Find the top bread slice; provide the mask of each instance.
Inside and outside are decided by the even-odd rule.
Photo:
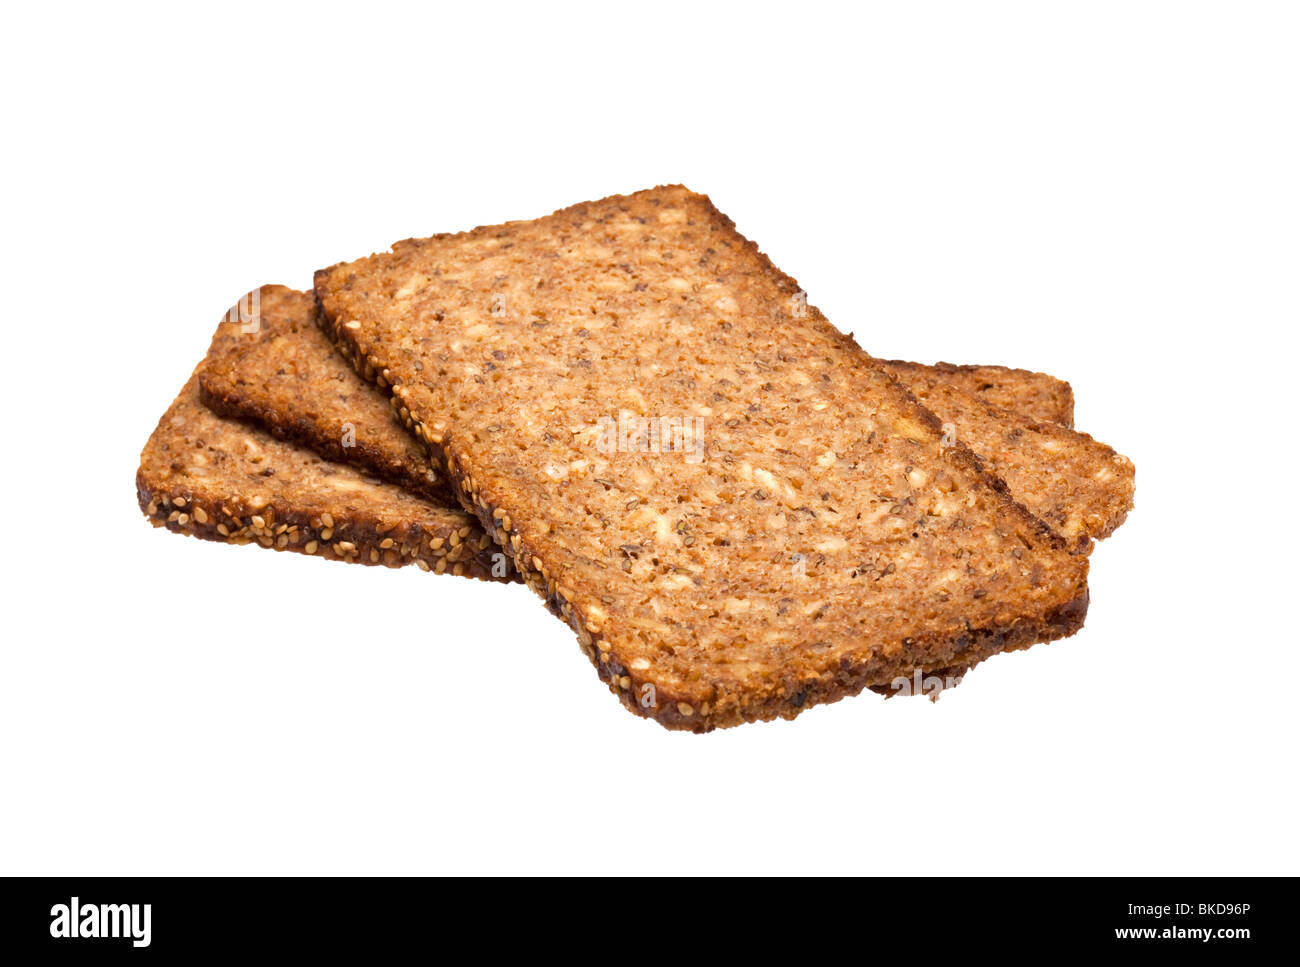
[[[527,583],[573,626],[603,679],[628,707],[669,727],[698,731],[783,716],[890,681],[908,669],[944,668],[1072,633],[1081,625],[1087,604],[1087,560],[1014,501],[959,440],[948,446],[941,423],[879,365],[802,300],[796,282],[776,269],[703,195],[673,186],[579,205],[545,218],[396,244],[390,252],[318,272],[315,285],[323,319],[362,371],[391,388],[415,432],[440,456],[461,500],[512,556]]]

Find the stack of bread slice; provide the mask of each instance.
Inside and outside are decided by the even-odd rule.
[[[995,366],[922,365],[874,358],[832,325],[706,197],[675,185],[578,205],[546,217],[397,243],[389,251],[317,272],[311,294],[271,285],[254,293],[255,313],[233,314],[145,447],[137,480],[140,504],[153,523],[192,535],[351,561],[526,583],[572,628],[605,685],[630,709],[672,728],[700,731],[779,717],[862,690],[907,691],[918,679],[954,679],[990,655],[1073,634],[1086,614],[1091,543],[1115,531],[1133,504],[1134,468],[1129,460],[1074,428],[1070,386],[1050,376]]]

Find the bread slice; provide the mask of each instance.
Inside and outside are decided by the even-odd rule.
[[[989,405],[1014,412],[1038,422],[1058,423],[1066,427],[1073,427],[1074,405],[1073,390],[1069,383],[1042,373],[993,365],[957,365],[941,361],[931,366],[900,360],[877,360],[916,394],[942,384],[965,392]]]
[[[672,186],[575,206],[548,217],[397,244],[387,253],[318,272],[315,286],[324,321],[361,370],[393,391],[402,416],[441,459],[461,499],[512,556],[528,584],[573,626],[601,677],[629,708],[671,727],[698,731],[783,716],[921,671],[971,664],[989,655],[1070,634],[1080,627],[1087,607],[1087,560],[1014,501],[961,441],[946,447],[941,423],[879,365],[802,300],[796,282],[779,271],[703,196]]]
[[[487,579],[514,580],[514,573],[487,534],[462,509],[433,503],[273,437],[262,430],[214,414],[199,399],[200,364],[159,422],[142,453],[136,480],[139,505],[153,525],[209,540],[260,546],[356,563],[395,567],[413,563],[425,570]]]
[[[260,288],[257,325],[232,321],[219,326],[207,359],[198,376],[202,402],[219,414],[254,423],[278,438],[304,446],[336,462],[344,463],[438,503],[457,507],[453,492],[432,466],[424,446],[402,427],[385,396],[358,378],[348,362],[337,353],[315,322],[315,296],[276,285]]]
[[[280,438],[302,444],[333,460],[348,464],[438,502],[453,503],[454,495],[431,466],[425,447],[405,430],[391,408],[389,396],[361,379],[315,323],[316,306],[312,295],[269,285],[260,290],[261,320],[256,328],[234,322],[221,325],[200,376],[201,398],[214,411],[255,423]],[[1109,534],[1131,504],[1131,465],[1126,479],[1120,465],[1105,482],[1096,476],[1117,458],[1111,449],[1055,424],[1037,422],[1050,415],[1069,421],[1073,398],[1068,384],[1042,374],[993,366],[927,366],[897,361],[881,361],[891,374],[901,379],[996,472],[1005,478],[1015,498],[1068,537]],[[999,411],[985,402],[995,400],[1020,407],[1014,414]]]

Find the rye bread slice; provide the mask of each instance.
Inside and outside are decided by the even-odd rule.
[[[941,422],[883,368],[803,301],[795,281],[778,270],[703,196],[672,186],[575,206],[541,219],[398,243],[391,252],[323,270],[315,278],[322,319],[362,373],[392,389],[403,417],[442,461],[463,503],[511,554],[528,584],[573,627],[601,677],[629,708],[669,727],[701,731],[782,716],[923,670],[969,665],[989,655],[1068,635],[1080,628],[1087,606],[1087,560],[1014,501],[960,440],[947,447]]]
[[[198,398],[202,362],[158,423],[142,453],[136,480],[139,505],[152,524],[208,540],[259,546],[356,563],[395,567],[413,563],[425,570],[496,580],[515,580],[513,569],[504,564],[498,548],[472,517],[459,508],[433,503],[278,439],[261,430],[211,412]]]

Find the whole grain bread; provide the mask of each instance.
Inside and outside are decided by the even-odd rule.
[[[201,363],[159,422],[143,450],[136,479],[139,505],[152,524],[208,540],[259,546],[356,563],[395,567],[413,563],[425,570],[487,579],[515,580],[513,569],[475,519],[458,507],[434,503],[274,437],[259,429],[213,413],[200,400]],[[220,352],[220,332],[212,345]]]
[[[779,271],[703,196],[673,186],[579,205],[544,218],[397,244],[387,253],[320,271],[315,281],[323,321],[359,370],[395,394],[400,415],[443,462],[461,500],[511,555],[530,587],[573,627],[601,677],[626,706],[669,727],[698,731],[783,716],[921,671],[969,665],[989,655],[1068,635],[1080,628],[1087,607],[1087,561],[1015,501],[960,440],[948,447],[941,422],[878,364],[804,302],[796,282]]]
[[[259,291],[257,320],[225,322],[219,326],[206,361],[199,374],[200,397],[207,406],[219,414],[254,423],[280,439],[303,445],[334,461],[344,463],[441,504],[457,507],[453,493],[431,464],[424,446],[401,427],[385,396],[361,380],[315,324],[315,296],[280,286],[263,286]]]

